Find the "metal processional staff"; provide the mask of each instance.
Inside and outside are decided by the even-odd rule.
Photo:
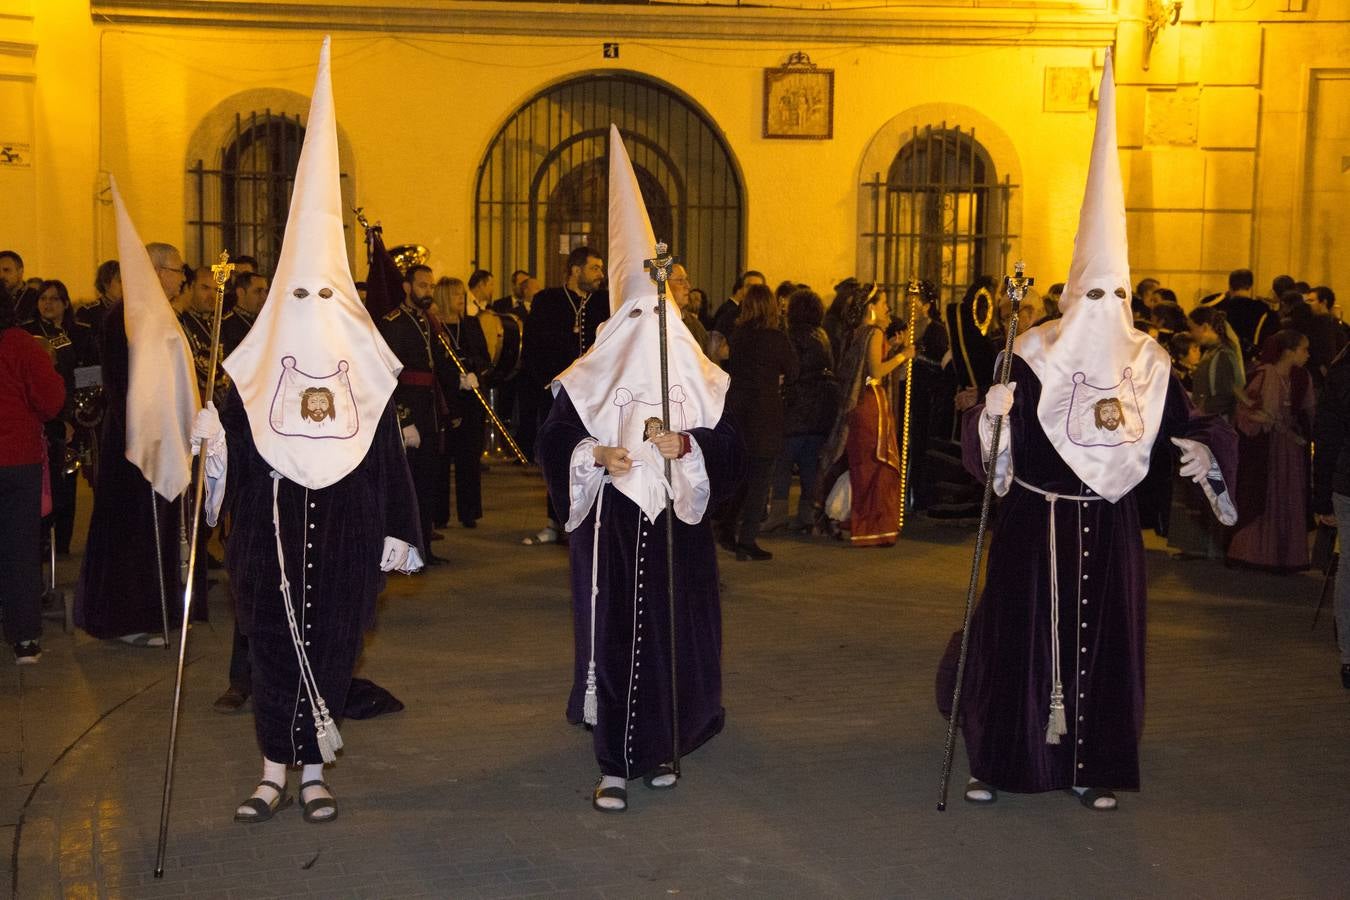
[[[985,482],[979,523],[967,592],[962,631],[940,782],[940,794],[936,810],[945,811],[952,766],[962,687],[969,643],[969,631],[984,552],[993,495],[995,468],[1005,418],[1000,415],[993,418],[990,448],[985,461]],[[1015,265],[1015,275],[1005,278],[1005,289],[1011,301],[1011,314],[1006,326],[1005,346],[999,361],[998,383],[1006,386],[1009,382],[1014,341],[1018,332],[1019,310],[1028,288],[1035,280],[1024,275],[1024,261],[1019,260]]]

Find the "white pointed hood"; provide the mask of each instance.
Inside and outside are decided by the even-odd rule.
[[[336,127],[329,63],[329,38],[324,39],[281,252],[266,303],[243,343],[223,362],[243,399],[255,444],[262,457],[282,476],[314,490],[328,486],[346,476],[364,459],[402,368],[359,299],[349,266],[343,224]]]
[[[643,439],[645,420],[662,415],[657,287],[644,268],[643,261],[655,255],[655,241],[633,169],[617,127],[611,126],[610,144],[608,240],[611,316],[601,327],[595,344],[554,381],[565,388],[589,434],[606,446],[624,446],[638,463],[627,474],[613,478],[614,486],[642,508],[652,521],[664,510],[664,469],[653,445]],[[666,299],[671,428],[676,431],[715,427],[722,415],[730,377],[707,358],[681,318],[677,305]],[[701,520],[703,511],[675,496],[679,518],[693,525]]]
[[[1108,50],[1101,83],[1093,147],[1069,276],[1060,303],[1063,316],[1021,335],[1013,347],[1038,376],[1042,387],[1037,413],[1043,429],[1063,459],[1089,488],[1114,503],[1144,478],[1160,424],[1171,374],[1169,355],[1153,338],[1133,327],[1125,209],[1116,135],[1113,60]]]
[[[114,179],[110,177],[123,291],[124,318],[128,348],[128,385],[126,405],[126,460],[137,466],[159,495],[169,501],[179,497],[188,486],[191,475],[191,425],[201,402],[191,351],[152,262],[132,222]]]

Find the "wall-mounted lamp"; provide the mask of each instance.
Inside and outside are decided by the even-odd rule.
[[[1163,30],[1170,25],[1176,25],[1179,21],[1181,15],[1183,0],[1148,0],[1148,9],[1146,23],[1146,31],[1143,62],[1143,70],[1149,70],[1151,51],[1156,40]]]

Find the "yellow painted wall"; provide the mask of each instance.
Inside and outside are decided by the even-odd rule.
[[[493,134],[518,106],[544,86],[581,73],[616,68],[664,80],[699,103],[722,130],[745,178],[746,261],[776,279],[790,277],[823,287],[856,270],[860,181],[873,138],[918,107],[950,124],[975,125],[1000,171],[1014,172],[1019,188],[1013,254],[1023,256],[1042,284],[1061,279],[1067,269],[1091,135],[1092,112],[1045,112],[1045,68],[1099,66],[1102,48],[1010,44],[782,45],[759,41],[622,41],[620,60],[601,59],[601,37],[590,40],[335,31],[332,67],[339,122],[358,201],[384,222],[388,241],[428,245],[438,272],[466,275],[472,261],[473,174]],[[231,116],[271,102],[273,111],[302,112],[310,90],[321,31],[97,24],[80,0],[6,0],[0,6],[0,40],[33,44],[31,81],[8,79],[0,66],[0,102],[22,108],[28,90],[36,161],[31,172],[0,170],[0,189],[16,197],[3,240],[24,252],[31,272],[65,279],[77,295],[88,296],[94,264],[113,254],[114,238],[105,190],[107,173],[115,173],[144,238],[184,243],[186,165]],[[1226,270],[1250,263],[1263,283],[1279,271],[1346,286],[1350,273],[1316,269],[1336,253],[1307,254],[1291,244],[1288,222],[1309,180],[1296,133],[1307,130],[1307,69],[1340,71],[1350,41],[1350,21],[1323,0],[1290,15],[1276,9],[1297,0],[1252,0],[1188,0],[1182,23],[1163,30],[1146,73],[1141,67],[1144,0],[1094,1],[1119,27],[1120,126],[1136,277],[1157,273],[1184,298],[1221,286]],[[760,137],[762,68],[781,64],[791,50],[806,50],[818,65],[836,69],[834,139],[823,142],[770,141]],[[0,54],[11,70],[24,68],[22,58]],[[33,198],[31,214],[23,204],[25,183]]]

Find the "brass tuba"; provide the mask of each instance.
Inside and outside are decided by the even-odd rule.
[[[400,272],[406,274],[409,268],[415,265],[426,265],[430,257],[430,252],[426,247],[419,244],[405,244],[389,248],[389,253]]]

